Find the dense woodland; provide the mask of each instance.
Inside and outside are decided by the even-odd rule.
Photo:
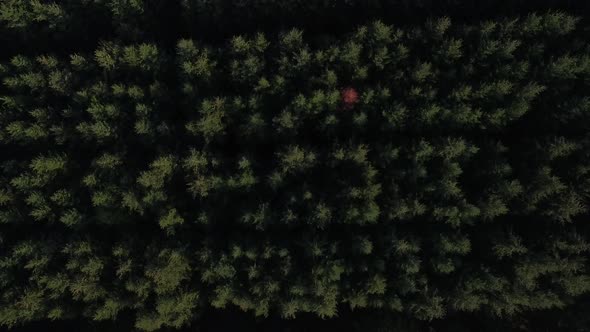
[[[303,331],[325,330],[356,331],[588,331],[590,312],[590,26],[587,7],[562,0],[560,8],[539,0],[530,8],[499,13],[479,11],[477,16],[463,19],[457,13],[472,8],[457,1],[297,1],[113,0],[5,0],[0,7],[0,119],[0,328],[41,330],[53,324],[73,330],[204,331],[242,330]],[[493,1],[481,1],[481,8],[493,8]],[[327,19],[315,26],[309,17]],[[411,20],[406,13],[421,12]]]

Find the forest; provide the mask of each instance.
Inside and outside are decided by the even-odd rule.
[[[5,0],[0,2],[0,189],[0,331],[378,331],[590,331],[590,4],[582,1],[510,1],[308,0]]]

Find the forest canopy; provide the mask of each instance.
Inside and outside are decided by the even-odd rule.
[[[590,162],[590,24],[586,18],[554,10],[463,23],[443,15],[404,25],[373,18],[330,33],[308,32],[305,27],[222,33],[215,39],[157,21],[150,27],[153,15],[181,10],[183,26],[205,14],[225,13],[225,1],[158,1],[70,0],[61,2],[8,0],[0,4],[0,41],[9,44],[0,57],[0,327],[12,328],[45,321],[129,321],[134,330],[153,331],[194,327],[211,311],[236,310],[261,319],[334,318],[353,311],[378,313],[424,327],[450,318],[469,320],[474,317],[532,329],[534,314],[551,313],[556,327],[581,331],[588,322],[580,310],[588,310],[590,287],[589,240]],[[269,1],[282,10],[325,10],[320,1],[307,4]]]

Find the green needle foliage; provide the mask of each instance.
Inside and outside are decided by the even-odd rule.
[[[353,27],[346,33],[318,39],[297,28],[275,33],[246,33],[212,43],[179,34],[171,45],[147,38],[137,28],[149,14],[142,1],[102,1],[79,2],[111,17],[116,35],[77,50],[22,51],[2,54],[0,70],[0,325],[9,328],[37,321],[77,319],[100,321],[132,317],[137,330],[152,331],[190,326],[209,309],[237,308],[254,316],[291,319],[307,313],[322,318],[336,317],[342,310],[370,310],[428,322],[464,314],[511,320],[526,314],[575,305],[590,294],[590,231],[588,224],[590,196],[590,24],[580,18],[557,12],[461,24],[444,17],[408,26],[386,24],[380,21]],[[63,34],[76,19],[73,2],[7,1],[0,5],[1,30],[28,39],[34,31]],[[353,89],[359,97],[349,104],[343,101],[344,89]],[[188,11],[206,3],[184,1]]]

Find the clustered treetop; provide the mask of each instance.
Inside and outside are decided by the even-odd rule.
[[[181,37],[174,48],[166,48],[153,41],[126,43],[116,39],[100,41],[92,52],[20,54],[0,62],[0,301],[0,325],[9,327],[45,319],[115,320],[124,312],[133,312],[137,329],[149,331],[187,326],[207,308],[236,307],[253,315],[292,318],[307,312],[324,318],[337,316],[339,308],[370,308],[428,322],[454,313],[473,312],[491,317],[510,318],[526,312],[566,307],[590,292],[588,206],[590,195],[590,49],[587,23],[563,13],[553,12],[471,25],[452,25],[448,18],[432,19],[421,25],[401,27],[375,22],[355,28],[350,34],[312,43],[302,30],[294,29],[275,34],[238,35],[218,45]],[[37,1],[8,1],[0,5],[0,23],[10,32],[41,24],[51,29],[68,20],[58,5]],[[126,10],[141,10],[141,1],[127,1]]]

